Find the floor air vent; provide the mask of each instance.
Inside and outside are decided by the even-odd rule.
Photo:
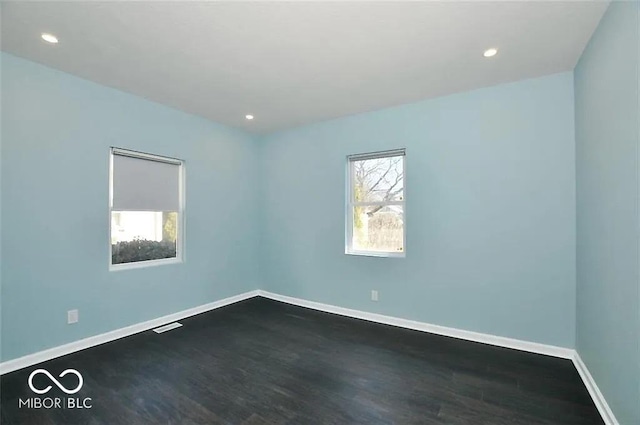
[[[182,326],[183,325],[177,322],[175,322],[156,328],[152,330],[157,333],[161,333],[174,329],[178,328]]]

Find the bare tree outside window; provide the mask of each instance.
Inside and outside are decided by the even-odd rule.
[[[352,253],[365,252],[388,253],[404,253],[404,151],[392,154],[382,153],[380,157],[375,157],[373,153],[361,159],[357,156],[349,159],[350,170],[349,231],[347,244],[348,250]]]

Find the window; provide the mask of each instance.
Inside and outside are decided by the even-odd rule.
[[[112,148],[110,162],[110,264],[112,269],[129,268],[168,263],[181,261],[183,240],[183,162],[179,160],[114,148]]]
[[[346,254],[353,254],[392,257],[403,257],[405,253],[405,212],[404,175],[405,149],[348,156],[348,185]]]

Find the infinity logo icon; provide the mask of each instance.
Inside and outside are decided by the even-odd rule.
[[[39,389],[33,386],[33,377],[39,373],[46,375],[58,388],[67,394],[74,394],[78,392],[82,388],[83,384],[83,377],[77,370],[73,369],[68,369],[63,371],[59,376],[61,378],[69,374],[73,374],[77,376],[79,382],[77,387],[70,390],[65,387],[45,369],[35,369],[30,375],[28,379],[28,384],[31,389],[34,393],[40,394],[44,394],[51,390],[52,386],[50,385],[43,389]]]

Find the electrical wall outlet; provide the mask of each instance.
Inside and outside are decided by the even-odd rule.
[[[378,301],[378,291],[376,290],[372,290],[371,293],[371,300],[374,301]]]
[[[73,309],[75,310],[69,310],[67,313],[67,320],[68,324],[70,324],[77,323],[79,319],[79,314],[77,309]]]

